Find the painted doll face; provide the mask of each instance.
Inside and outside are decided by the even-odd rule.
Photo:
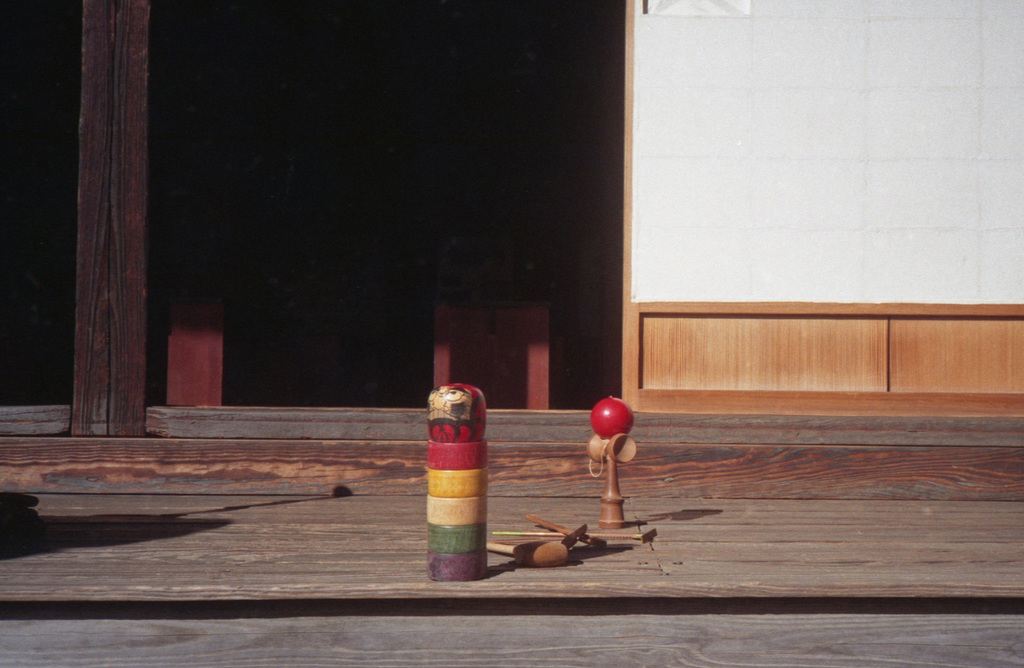
[[[483,440],[486,418],[486,406],[484,396],[479,389],[469,385],[453,384],[437,387],[431,393],[428,400],[428,427],[430,439],[436,442],[471,442]]]

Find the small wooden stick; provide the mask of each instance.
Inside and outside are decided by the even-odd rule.
[[[593,538],[604,539],[611,542],[622,540],[628,541],[633,540],[646,544],[652,542],[657,533],[657,529],[653,529],[641,534],[630,534],[606,532],[601,532],[587,533],[588,538]],[[492,534],[496,536],[509,537],[538,538],[550,540],[562,539],[564,535],[553,531],[493,531]]]
[[[588,526],[585,524],[579,527],[575,530],[565,535],[561,542],[568,549],[572,548],[577,542],[579,542],[582,536],[586,535]]]
[[[549,522],[533,515],[528,514],[524,517],[530,521],[535,523],[540,526],[562,534],[568,536],[574,532],[565,527]],[[586,533],[579,536],[579,540],[594,547],[605,547],[607,543],[603,539],[593,537]]]

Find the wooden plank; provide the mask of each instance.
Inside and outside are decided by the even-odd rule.
[[[75,435],[140,435],[145,433],[145,229],[147,185],[147,93],[149,0],[86,0],[83,5],[83,63],[80,143],[75,370],[72,429]]]
[[[425,398],[423,409],[333,408],[269,408],[235,407],[212,408],[152,407],[148,409],[148,432],[158,436],[196,438],[261,438],[284,439],[306,438],[340,440],[427,440]],[[544,441],[585,440],[589,437],[589,411],[550,411],[488,410],[486,435],[489,440]]]
[[[95,495],[41,496],[38,510],[48,525],[46,546],[5,560],[0,576],[0,601],[162,601],[388,599],[548,599],[760,597],[1024,597],[1024,538],[1017,529],[1024,518],[1024,504],[998,503],[720,500],[638,498],[630,501],[629,517],[641,517],[659,532],[655,544],[576,549],[565,569],[516,569],[506,556],[491,555],[487,578],[471,583],[435,583],[425,577],[424,499],[413,497],[250,497]],[[522,515],[532,513],[572,527],[596,519],[600,505],[593,499],[496,497],[489,504],[489,530],[529,527]]]
[[[929,392],[1024,393],[1024,319],[893,319],[891,326],[891,389],[895,392]]]
[[[642,389],[706,390],[847,391],[883,391],[887,389],[886,346],[887,321],[882,319],[783,317],[697,317],[652,315],[643,317],[640,324],[642,353],[641,384]]]
[[[879,416],[735,415],[660,413],[637,413],[632,435],[641,443],[790,444],[1024,446],[1024,418],[970,418]],[[209,408],[153,407],[148,410],[148,433],[166,437],[191,438],[369,440],[417,440],[426,437],[424,411],[411,409],[295,408],[258,408],[236,407]],[[492,411],[488,415],[487,436],[491,441],[555,443],[582,442],[590,437],[589,411]]]
[[[83,4],[82,72],[78,197],[78,219],[75,350],[72,430],[75,435],[106,435],[110,386],[109,275],[109,232],[113,115],[113,78],[114,42],[110,27],[114,21],[114,4],[106,0],[86,0]]]
[[[109,435],[138,436],[145,434],[146,323],[146,227],[148,192],[148,57],[150,0],[117,0],[114,47],[112,103],[113,117],[111,176],[110,237],[110,371]]]
[[[601,609],[595,623],[581,623],[580,614],[590,612],[592,604],[576,605],[572,611],[553,604],[534,614],[512,610],[496,614],[492,608],[452,611],[439,605],[383,615],[361,612],[316,615],[309,612],[254,614],[252,605],[232,618],[207,612],[208,606],[193,606],[195,617],[149,609],[140,615],[107,608],[94,617],[68,619],[59,615],[40,619],[0,621],[0,661],[9,666],[34,665],[91,666],[97,665],[176,666],[185,656],[193,664],[207,666],[335,665],[356,666],[478,666],[483,662],[506,665],[586,667],[594,665],[721,666],[834,666],[871,668],[895,663],[905,667],[1021,665],[1017,648],[1024,619],[1020,614],[974,615],[953,613],[933,615],[865,614],[696,614],[682,606],[669,613],[648,606],[632,613]]]
[[[426,494],[426,455],[423,441],[251,441],[217,440],[21,438],[0,438],[0,465],[6,489],[33,493],[64,492],[271,494],[320,493],[410,495]],[[619,469],[622,492],[625,496],[735,498],[1024,500],[1024,447],[909,447],[829,445],[789,446],[641,444],[636,459]],[[555,444],[490,443],[490,496],[549,497],[566,496],[599,498],[604,482],[589,475],[583,442]]]
[[[657,390],[640,389],[632,405],[635,411],[721,414],[853,416],[915,416],[920,417],[943,416],[968,417],[1024,417],[1024,394],[971,393],[939,392],[928,393],[910,392],[833,392]]]
[[[48,405],[46,406],[0,406],[0,435],[46,436],[63,434],[68,432],[70,427],[70,406],[64,405]]]

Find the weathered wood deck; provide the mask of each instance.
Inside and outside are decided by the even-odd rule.
[[[0,561],[0,659],[6,665],[174,664],[187,655],[200,665],[477,665],[498,659],[521,665],[586,665],[596,660],[623,665],[877,665],[898,659],[904,665],[1022,665],[1024,657],[1024,504],[971,502],[717,500],[631,498],[628,516],[659,531],[653,544],[574,549],[568,566],[549,569],[518,568],[505,557],[491,554],[487,579],[468,583],[436,583],[425,578],[424,500],[413,496],[294,496],[42,495],[39,508],[48,525],[48,538],[38,551]],[[494,497],[490,500],[489,529],[528,529],[524,514],[532,512],[570,526],[597,520],[595,499]]]
[[[489,577],[472,583],[435,583],[425,577],[425,498],[406,496],[297,497],[137,495],[44,495],[39,508],[48,525],[48,540],[39,552],[5,560],[0,575],[0,599],[7,601],[125,601],[419,598],[780,597],[1024,597],[1024,504],[951,502],[714,500],[631,498],[628,515],[659,533],[653,544],[575,548],[569,566],[549,569],[514,568],[507,557],[491,555]],[[586,522],[596,529],[597,499],[490,497],[489,530],[533,528],[523,516],[529,512],[573,528]]]
[[[490,555],[488,577],[473,583],[437,583],[427,579],[423,443],[409,430],[422,428],[397,412],[376,425],[354,421],[318,427],[335,431],[296,436],[316,422],[246,414],[276,424],[266,438],[241,440],[208,412],[162,439],[0,437],[0,472],[5,490],[37,493],[48,528],[46,543],[0,559],[0,665],[373,665],[477,666],[499,662],[517,666],[613,664],[627,666],[1024,666],[1024,519],[1021,421],[778,420],[709,418],[701,423],[638,423],[639,455],[621,471],[628,519],[659,532],[654,544],[575,549],[567,566],[551,569],[516,568],[506,556]],[[529,529],[528,512],[567,526],[596,525],[602,483],[587,474],[582,441],[588,429],[577,415],[509,415],[493,421],[488,530]]]

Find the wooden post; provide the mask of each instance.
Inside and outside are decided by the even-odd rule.
[[[145,244],[148,167],[147,142],[147,100],[149,0],[83,0],[82,82],[81,101],[74,391],[71,423],[73,435],[145,435],[146,271]]]

